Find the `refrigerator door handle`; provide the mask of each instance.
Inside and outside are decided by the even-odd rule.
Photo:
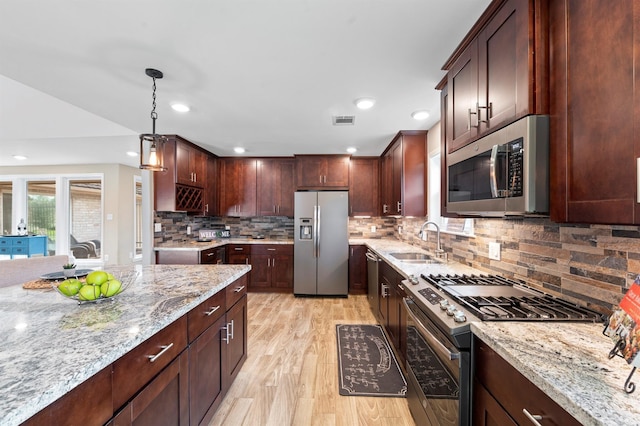
[[[315,213],[314,217],[316,224],[315,229],[315,233],[314,244],[315,254],[314,252],[315,257],[320,257],[320,237],[321,215],[321,210],[319,205],[315,206]]]

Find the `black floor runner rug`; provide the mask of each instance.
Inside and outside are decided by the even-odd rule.
[[[340,325],[336,326],[338,349],[339,375],[339,394],[347,396],[369,396],[406,397],[407,384],[381,326],[377,325]]]

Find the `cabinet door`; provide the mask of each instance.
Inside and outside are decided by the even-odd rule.
[[[225,319],[224,314],[189,346],[189,373],[190,425],[207,424],[220,404],[223,396],[223,389],[221,368],[222,358],[222,347],[224,335]]]
[[[393,215],[401,215],[403,211],[402,200],[402,187],[403,165],[403,147],[402,138],[401,136],[391,149],[392,167],[392,185],[391,189],[392,201],[390,208]]]
[[[223,388],[225,393],[237,375],[245,361],[247,356],[247,298],[245,294],[234,306],[227,311],[226,320],[226,325],[224,333],[222,370],[223,378]]]
[[[609,1],[603,0],[582,1],[568,0],[550,2],[551,62],[555,65],[551,70],[551,86],[550,143],[551,217],[552,221],[578,223],[640,224],[640,205],[637,201],[637,159],[640,155],[640,140],[637,125],[640,121],[640,72],[640,19],[640,4],[632,0]]]
[[[350,216],[379,216],[378,212],[379,200],[379,159],[377,158],[352,158],[350,164],[350,173],[349,200],[350,208],[349,212]]]
[[[315,188],[323,186],[323,178],[326,165],[325,159],[321,156],[297,156],[296,159],[297,183],[297,188]]]
[[[477,112],[479,107],[478,102],[478,59],[477,42],[473,41],[462,53],[448,72],[448,99],[447,136],[451,138],[446,147],[449,153],[464,146],[477,135],[479,125]]]
[[[204,215],[209,216],[216,216],[219,214],[218,195],[219,180],[218,171],[218,159],[213,156],[208,156],[206,163],[207,167],[206,172],[206,177],[204,197]]]
[[[197,149],[191,149],[190,153],[189,162],[191,170],[193,174],[193,181],[192,185],[199,187],[204,188],[206,183],[207,157],[205,153]]]
[[[177,142],[175,147],[176,157],[176,182],[187,185],[193,185],[193,178],[192,171],[190,167],[190,148],[185,144]]]
[[[516,426],[517,424],[483,386],[475,380],[474,382],[473,393],[473,424],[479,426]]]
[[[228,216],[256,216],[256,160],[246,159],[223,159],[221,171],[221,201],[220,210],[221,214]]]
[[[529,15],[528,0],[509,0],[502,7],[478,36],[478,92],[480,131],[481,133],[526,115],[529,109],[529,44],[528,21]]]
[[[381,164],[381,175],[380,179],[381,185],[381,211],[382,215],[389,215],[393,214],[391,207],[393,198],[392,190],[393,184],[392,185],[393,175],[393,161],[392,154],[389,152],[382,157]]]
[[[164,425],[187,426],[189,422],[189,409],[188,392],[189,384],[188,357],[185,351],[165,368],[114,417],[108,426],[151,426]]]
[[[427,212],[427,157],[426,153],[427,137],[426,132],[417,134],[403,135],[402,140],[403,153],[401,189],[402,199],[402,216],[426,216]]]
[[[250,289],[270,288],[271,284],[271,256],[264,254],[251,254],[251,270]]]
[[[275,289],[293,289],[293,254],[284,254],[280,253],[272,256],[271,279],[272,287]]]
[[[348,189],[349,185],[349,166],[350,160],[349,156],[327,156],[326,160],[324,184],[327,187]]]
[[[295,164],[293,160],[280,160],[280,179],[278,183],[279,193],[279,201],[277,210],[278,216],[285,216],[294,217],[294,205],[295,183]]]
[[[366,294],[368,287],[367,280],[368,276],[366,256],[367,247],[363,245],[350,245],[349,270],[349,294]]]
[[[293,216],[294,182],[294,164],[292,160],[281,160],[259,160],[257,163],[257,205],[258,215],[265,216]]]

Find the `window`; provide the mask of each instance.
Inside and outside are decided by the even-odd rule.
[[[103,227],[103,173],[76,175],[38,175],[0,176],[0,223],[3,233],[12,234],[16,231],[18,222],[23,218],[27,225],[27,233],[48,236],[48,254],[72,254],[85,267],[101,266],[102,262],[101,250]]]
[[[428,204],[429,208],[428,217],[433,221],[439,223],[441,232],[460,234],[470,236],[474,236],[474,222],[472,218],[450,218],[441,216],[441,179],[440,152],[429,156],[429,188],[428,192],[429,196]]]

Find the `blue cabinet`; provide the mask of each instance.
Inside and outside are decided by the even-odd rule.
[[[47,256],[48,252],[47,247],[47,236],[2,236],[0,239],[0,255],[9,255],[12,260],[14,255],[25,255],[29,257],[35,254],[40,254]]]

